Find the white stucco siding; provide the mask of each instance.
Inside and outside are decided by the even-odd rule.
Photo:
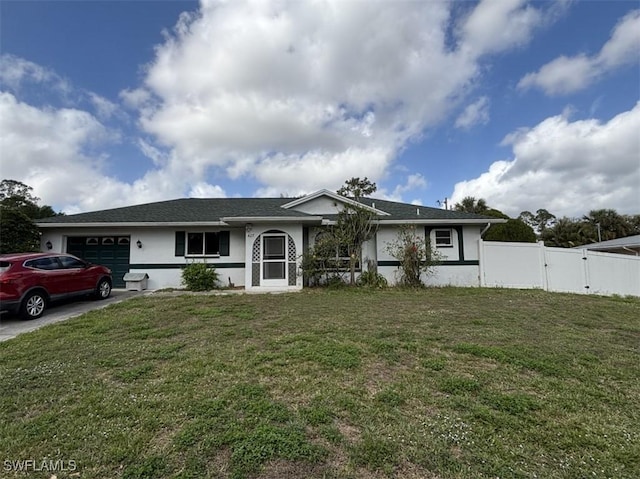
[[[480,234],[484,227],[478,226],[463,226],[464,249],[463,247],[465,261],[466,260],[479,260],[479,255],[478,242],[480,238]]]
[[[441,265],[433,267],[433,274],[422,278],[426,285],[431,286],[480,286],[479,271],[478,265]]]
[[[43,229],[41,240],[41,251],[47,251],[46,242],[51,240],[53,252],[67,252],[67,238],[76,236],[130,236],[130,271],[149,274],[148,289],[155,289],[172,287],[177,288],[184,287],[181,283],[181,267],[191,262],[207,262],[208,264],[219,265],[217,269],[220,276],[220,285],[227,286],[230,280],[236,286],[245,286],[245,235],[244,228],[214,227],[202,227],[192,228],[176,227],[152,228],[138,227],[124,228],[85,228]],[[175,256],[176,231],[196,232],[230,231],[229,256]],[[141,242],[142,248],[137,247],[137,241]],[[235,265],[235,267],[225,267],[225,265]]]
[[[135,264],[184,264],[184,257],[175,257],[175,230],[136,230],[131,237],[131,252],[130,263]],[[142,242],[142,247],[138,248],[136,244],[138,240]]]
[[[429,226],[431,243],[435,246],[435,229],[451,230],[451,246],[435,249],[440,253],[443,264],[434,267],[432,275],[423,275],[423,280],[427,285],[440,286],[452,285],[459,286],[479,286],[479,266],[475,264],[465,264],[469,261],[474,262],[478,261],[478,240],[480,236],[480,228],[476,226],[461,226],[462,235],[459,234],[460,227],[450,226]],[[398,261],[389,254],[388,245],[397,239],[399,227],[391,226],[381,226],[377,235],[376,251],[378,260],[378,271],[383,274],[390,284],[396,284],[398,279],[398,266],[389,264]],[[415,234],[424,241],[425,225],[417,225]],[[462,243],[463,259],[460,254],[460,244]]]
[[[141,229],[131,236],[131,271],[149,274],[149,289],[172,288],[182,288],[181,266],[196,262],[204,262],[215,266],[219,275],[219,284],[226,287],[230,281],[236,286],[244,286],[244,267],[225,267],[230,264],[244,265],[244,229],[224,227],[206,227],[186,228],[177,227],[170,229]],[[229,231],[230,235],[229,256],[196,256],[192,255],[176,256],[175,251],[176,231],[193,232],[206,232]],[[136,243],[140,239],[143,248],[137,248]],[[161,268],[164,265],[172,265],[169,267]]]
[[[148,284],[148,289],[153,290],[167,288],[183,288],[181,273],[182,268],[131,268],[131,272],[136,273],[146,273],[149,275]],[[228,286],[229,277],[234,286],[244,286],[244,268],[218,268],[217,271],[219,275],[219,286],[224,287]]]
[[[385,261],[396,261],[390,254],[388,250],[388,246],[395,241],[397,241],[399,229],[397,226],[380,226],[377,232],[376,239],[376,253],[378,262]],[[419,226],[416,230],[417,234],[422,238],[424,238],[424,228]]]
[[[476,265],[442,265],[433,267],[433,273],[429,275],[423,274],[422,279],[425,284],[429,286],[459,286],[472,287],[479,286],[479,267]],[[397,266],[378,266],[378,272],[384,276],[391,285],[397,284],[399,272]]]
[[[368,261],[372,261],[377,262],[377,238],[374,236],[373,238],[363,244],[362,251],[362,255],[363,269],[366,270]]]
[[[319,197],[301,204],[294,207],[291,209],[313,215],[333,215],[339,213],[343,208],[342,204],[331,198],[324,196]]]

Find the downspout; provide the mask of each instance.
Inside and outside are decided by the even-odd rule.
[[[483,236],[490,227],[491,225],[491,223],[487,223],[486,227],[481,231],[480,235],[481,239]]]

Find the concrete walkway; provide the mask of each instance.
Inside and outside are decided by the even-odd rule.
[[[103,308],[111,304],[115,304],[133,297],[150,293],[147,291],[140,292],[121,289],[113,289],[110,297],[105,300],[93,300],[88,298],[74,301],[66,301],[52,304],[45,311],[43,316],[34,320],[24,320],[16,316],[10,316],[6,313],[0,314],[0,342],[13,338],[20,334],[38,329],[46,325],[55,323],[69,319],[80,315],[92,310]]]

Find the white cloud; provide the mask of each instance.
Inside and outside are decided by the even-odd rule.
[[[542,66],[539,71],[526,74],[518,83],[519,89],[539,88],[549,95],[554,95],[572,93],[585,88],[602,76],[610,71],[628,64],[637,63],[640,59],[640,9],[631,12],[621,19],[613,30],[610,39],[604,44],[599,53],[592,56],[581,54],[571,57],[561,56]]]
[[[504,143],[512,146],[514,159],[494,162],[486,172],[474,179],[457,183],[452,196],[452,203],[458,202],[467,195],[486,199],[488,204],[513,216],[524,210],[534,211],[542,207],[557,215],[580,216],[592,209],[612,208],[621,213],[637,213],[640,202],[640,143],[638,139],[640,128],[640,102],[633,109],[618,115],[605,123],[592,119],[570,122],[566,115],[548,118],[533,128],[514,132],[505,138]]]
[[[231,179],[249,175],[265,185],[256,194],[306,192],[321,186],[338,186],[348,177],[365,175],[375,181],[383,178],[395,157],[410,139],[418,138],[426,128],[440,123],[467,93],[479,76],[478,57],[527,43],[534,29],[543,23],[544,12],[521,1],[482,1],[474,8],[456,33],[458,42],[453,51],[447,36],[454,19],[447,2],[291,2],[219,2],[206,0],[197,14],[184,14],[163,44],[156,48],[156,58],[148,66],[143,86],[120,93],[130,106],[138,105],[142,129],[173,150],[173,158],[200,175],[211,169],[226,172]],[[478,104],[475,121],[486,121],[486,104]],[[503,32],[497,40],[495,31]]]
[[[123,90],[119,93],[119,96],[127,107],[135,109],[141,109],[145,107],[151,100],[151,96],[150,92],[141,88],[131,90],[127,89]]]
[[[107,144],[114,140],[114,135],[98,119],[87,112],[76,109],[38,108],[17,100],[13,94],[0,91],[0,150],[3,158],[2,167],[3,178],[17,179],[33,187],[36,194],[43,202],[69,213],[107,208],[182,196],[188,184],[198,181],[185,170],[168,168],[149,171],[141,178],[131,183],[122,182],[109,172],[112,159],[102,152]]]
[[[199,182],[194,184],[189,192],[188,197],[195,198],[224,198],[227,196],[223,188],[218,185],[213,185],[203,182]]]
[[[466,48],[472,56],[478,56],[489,53],[494,53],[507,50],[511,48],[525,44],[529,41],[535,28],[543,24],[544,16],[541,11],[527,4],[527,0],[486,0],[481,2],[471,13],[462,26],[461,30]]]
[[[120,92],[120,102],[137,113],[142,134],[135,142],[142,153],[153,160],[153,168],[131,182],[119,180],[107,150],[117,136],[101,122],[122,120],[119,105],[92,92],[73,91],[73,98],[81,98],[86,109],[74,103],[71,108],[37,107],[20,98],[19,87],[27,80],[52,89],[72,88],[55,73],[30,62],[11,56],[1,72],[3,83],[16,89],[3,95],[3,155],[18,159],[2,172],[33,186],[44,202],[72,211],[102,208],[193,194],[225,195],[224,190],[206,179],[211,172],[233,179],[249,177],[262,185],[255,194],[305,193],[322,187],[337,188],[350,176],[368,176],[373,182],[385,178],[396,156],[427,129],[440,123],[465,99],[480,77],[482,56],[520,46],[529,40],[535,28],[545,23],[547,5],[528,5],[521,1],[483,1],[474,5],[465,19],[455,18],[458,9],[445,2],[237,2],[203,0],[197,13],[182,14],[174,29],[156,49],[154,58],[146,65],[142,83]],[[500,40],[491,36],[500,31]]]
[[[95,93],[89,91],[88,96],[90,101],[95,108],[97,113],[100,118],[107,119],[111,117],[117,113],[119,109],[118,105]]]
[[[455,122],[456,128],[468,129],[478,124],[486,125],[489,121],[489,106],[490,102],[488,97],[484,96],[474,102],[468,105],[462,113],[458,117]]]
[[[2,54],[0,57],[0,82],[3,88],[15,91],[19,90],[24,82],[28,82],[49,84],[49,86],[63,92],[67,92],[70,88],[68,82],[51,70],[37,64],[16,56],[8,54]]]
[[[398,184],[390,194],[384,189],[380,189],[376,194],[378,197],[392,201],[403,201],[403,196],[410,191],[420,190],[424,190],[428,187],[428,183],[422,174],[418,173],[407,175],[405,184]],[[419,199],[414,199],[411,204],[421,204]]]

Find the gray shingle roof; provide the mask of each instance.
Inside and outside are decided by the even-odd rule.
[[[594,249],[592,250],[603,249],[629,247],[636,247],[640,246],[640,235],[634,235],[606,241],[584,245],[578,246],[574,248],[587,249]]]
[[[311,215],[291,209],[281,208],[285,204],[291,202],[291,198],[189,198],[165,201],[70,215],[59,216],[38,220],[39,224],[73,224],[94,223],[118,223],[215,222],[227,217],[280,217],[303,218],[318,215]],[[462,220],[496,219],[491,217],[427,207],[376,199],[366,198],[361,202],[370,206],[375,202],[375,208],[390,213],[391,216],[379,217],[383,220],[423,219]],[[421,211],[417,216],[417,209]]]
[[[396,220],[400,219],[407,220],[425,219],[434,220],[475,220],[486,219],[495,221],[496,217],[480,215],[470,213],[423,206],[377,199],[373,198],[364,198],[361,202],[370,206],[375,205],[375,208],[389,213],[392,216],[380,218],[383,219],[391,219]]]

